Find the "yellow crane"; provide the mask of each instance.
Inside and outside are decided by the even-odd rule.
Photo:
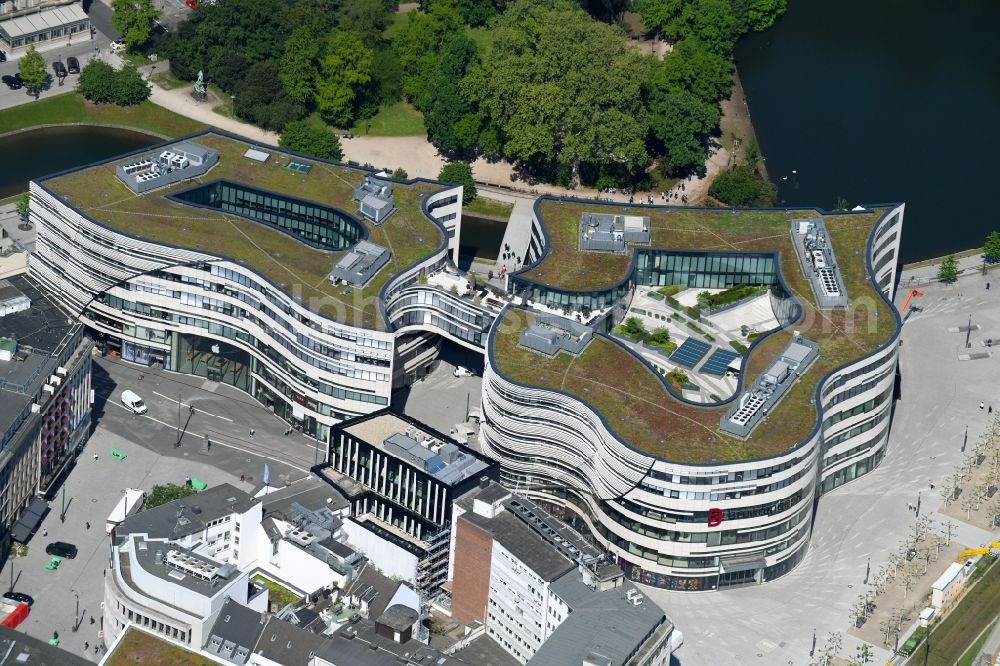
[[[975,556],[984,555],[990,553],[995,556],[1000,555],[1000,541],[993,542],[987,547],[967,549],[961,552],[958,556],[956,560],[957,563],[962,563],[967,559]]]

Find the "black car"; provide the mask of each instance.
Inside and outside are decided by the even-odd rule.
[[[60,61],[55,61],[52,65],[53,69],[57,76],[61,78],[67,76],[67,71],[65,65]]]
[[[6,54],[5,52],[1,51],[0,52],[0,62],[6,62],[7,59]]]
[[[10,89],[13,90],[17,89],[22,86],[20,86],[14,76],[8,75],[3,75],[0,79],[0,81]]]
[[[76,74],[80,73],[80,67],[78,59],[75,57],[68,57],[66,63],[67,70],[71,74]]]
[[[25,603],[30,607],[33,605],[34,601],[32,597],[26,594],[17,592],[8,592],[3,594],[3,597],[19,603]]]
[[[75,545],[63,542],[56,541],[47,545],[45,550],[46,554],[56,556],[63,558],[72,559],[76,557],[78,550]]]

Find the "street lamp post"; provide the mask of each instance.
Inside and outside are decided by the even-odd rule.
[[[868,584],[869,579],[870,575],[870,556],[869,556],[867,561],[865,578],[864,579],[864,584]]]
[[[971,336],[972,314],[969,315],[969,320],[967,328],[966,345],[965,345],[967,349],[971,347],[970,336]]]
[[[963,443],[961,448],[961,452],[965,453],[967,443],[968,431],[968,427],[967,424],[965,427],[965,431],[963,439]]]
[[[79,595],[76,590],[71,590],[75,597],[75,604],[74,623],[72,627],[72,631],[75,632],[78,630],[80,624],[79,619]]]
[[[815,652],[817,639],[816,634],[816,630],[814,627],[813,631],[811,648],[809,654],[810,657],[814,656]]]

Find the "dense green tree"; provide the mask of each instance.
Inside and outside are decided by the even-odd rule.
[[[112,0],[111,6],[113,11],[112,20],[112,26],[122,34],[129,50],[136,50],[149,40],[151,31],[159,16],[159,12],[154,5],[153,0]]]
[[[638,11],[647,30],[658,33],[666,39],[674,42],[681,36],[684,26],[682,16],[685,4],[684,0],[635,0],[634,7]]]
[[[620,16],[625,11],[631,8],[631,0],[578,0],[578,4],[589,14],[594,18],[603,22],[610,23]]]
[[[732,83],[732,64],[729,58],[711,52],[698,39],[684,39],[674,48],[655,69],[654,84],[658,88],[674,91],[687,90],[703,101],[713,103],[725,98],[730,94]]]
[[[739,22],[733,12],[731,0],[694,0],[686,5],[682,13],[683,26],[681,37],[699,39],[712,52],[729,58],[740,31]]]
[[[15,208],[17,213],[21,220],[22,224],[27,223],[30,210],[30,192],[24,192],[17,197],[15,204]]]
[[[772,183],[763,179],[756,171],[745,165],[739,165],[728,171],[724,171],[717,176],[710,187],[709,194],[727,205],[738,207],[749,206],[771,206],[776,202],[777,196],[776,189]]]
[[[42,87],[48,79],[45,61],[42,55],[38,52],[33,44],[29,44],[25,52],[18,62],[18,71],[27,90],[37,98]]]
[[[983,247],[983,253],[985,260],[989,263],[995,263],[1000,262],[1000,232],[992,231],[986,237]]]
[[[291,25],[292,9],[298,6],[296,1],[276,2],[269,0],[228,0],[210,4],[202,1],[197,12],[191,12],[189,18],[179,24],[176,32],[169,42],[167,52],[170,59],[171,71],[180,78],[193,81],[199,70],[203,70],[208,81],[217,83],[227,92],[233,92],[250,68],[263,61],[280,57],[285,40],[298,25]],[[234,72],[231,64],[241,62],[241,72]],[[221,66],[230,64],[224,74]]]
[[[673,171],[686,171],[702,165],[705,161],[709,133],[719,124],[720,114],[717,105],[705,103],[688,91],[669,92],[657,89],[652,95],[648,105],[650,130],[657,140],[663,144],[670,165]]]
[[[478,61],[476,43],[460,34],[451,40],[442,53],[440,66],[430,89],[431,100],[425,118],[429,140],[445,155],[455,155],[469,151],[478,137],[480,121],[471,104],[461,96],[460,83],[466,75],[468,67]]]
[[[279,65],[281,83],[291,98],[300,103],[311,104],[315,94],[318,69],[317,62],[320,52],[321,43],[311,28],[301,27],[295,30],[286,41]]]
[[[336,135],[330,129],[304,121],[294,121],[286,124],[281,133],[279,140],[279,145],[292,151],[325,159],[338,160],[342,159],[342,152],[341,145]]]
[[[120,106],[128,106],[138,104],[150,97],[150,85],[142,76],[133,63],[127,61],[116,74],[116,87],[114,103]]]
[[[446,163],[440,171],[438,178],[442,182],[458,184],[463,186],[463,203],[467,204],[474,200],[477,194],[477,190],[471,166],[468,162],[458,161]]]
[[[427,13],[410,12],[405,15],[391,42],[401,68],[403,92],[420,111],[426,111],[430,102],[430,84],[439,68],[442,48],[462,29],[461,17],[449,3],[434,3]]]
[[[364,45],[357,34],[335,28],[329,35],[326,48],[320,63],[321,77],[317,80],[316,91],[316,99],[317,109],[325,121],[336,126],[347,127],[355,120],[355,105],[357,92],[371,81],[374,51]]]
[[[947,283],[951,283],[957,280],[959,273],[959,267],[958,260],[955,255],[948,255],[942,262],[939,268],[938,277],[940,281]]]
[[[394,50],[390,48],[383,48],[375,51],[372,66],[372,77],[369,83],[360,93],[361,100],[358,111],[359,117],[370,117],[376,114],[380,106],[392,104],[400,100],[403,94],[402,85],[402,71]]]
[[[306,113],[306,109],[290,97],[280,84],[278,63],[272,60],[266,60],[252,66],[235,91],[234,107],[237,116],[249,120],[265,129],[279,131],[288,123],[302,118]]]
[[[182,499],[198,493],[192,486],[169,483],[168,484],[154,485],[146,496],[143,503],[143,510],[148,510],[175,500]]]
[[[461,15],[464,22],[469,25],[475,27],[482,26],[490,19],[497,15],[500,11],[495,0],[454,0],[454,6]]]
[[[747,9],[747,22],[748,26],[751,30],[760,31],[764,30],[772,26],[777,18],[787,10],[787,0],[750,0]]]
[[[253,63],[249,61],[243,52],[234,50],[221,54],[214,69],[214,75],[211,80],[225,91],[233,91],[237,89]]]
[[[381,39],[390,17],[396,3],[383,0],[351,0],[343,5],[337,13],[336,18],[337,28],[356,33],[367,47],[375,47]]]
[[[519,0],[496,20],[493,30],[496,40],[493,47],[463,83],[462,93],[477,104],[488,125],[494,125],[503,141],[503,152],[510,158],[530,163],[561,164],[571,169],[571,183],[578,182],[581,162],[638,165],[646,163],[646,116],[641,94],[647,69],[640,56],[626,46],[620,29],[595,22],[577,6],[567,0]]]
[[[88,100],[97,103],[113,103],[116,95],[115,89],[117,84],[117,73],[111,65],[101,59],[91,59],[81,70],[77,83],[77,90]]]

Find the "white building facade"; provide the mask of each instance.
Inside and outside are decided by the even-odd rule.
[[[900,326],[898,320],[893,336],[873,352],[836,370],[820,381],[817,391],[818,421],[807,439],[790,445],[783,454],[761,459],[719,464],[679,464],[647,454],[618,438],[595,408],[561,391],[520,385],[501,374],[489,343],[483,383],[483,423],[481,439],[485,452],[501,462],[501,481],[519,492],[569,509],[587,524],[597,540],[614,553],[631,580],[668,589],[698,591],[772,580],[791,570],[807,551],[815,500],[819,495],[874,469],[882,459],[887,442],[895,384]],[[869,235],[865,260],[869,272],[891,308],[904,206],[885,209]]]

